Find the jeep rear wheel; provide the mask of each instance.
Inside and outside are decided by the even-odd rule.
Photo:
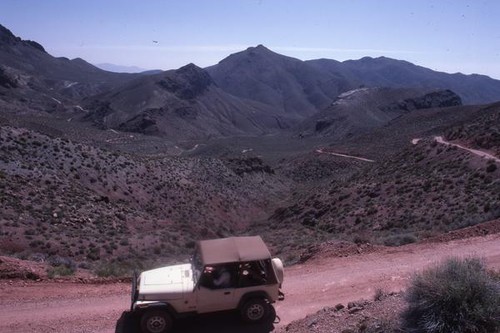
[[[165,311],[157,310],[152,310],[143,314],[141,320],[141,329],[143,333],[166,333],[170,331],[173,325],[173,321],[171,315]]]
[[[244,304],[240,311],[243,320],[250,323],[256,323],[266,319],[269,313],[270,304],[263,299],[257,298],[253,298],[255,299],[251,299]]]

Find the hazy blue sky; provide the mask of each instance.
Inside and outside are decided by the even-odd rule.
[[[243,0],[79,0],[0,0],[0,23],[22,38],[39,41],[53,56],[80,57],[92,63],[112,63],[122,65],[133,65],[149,69],[173,69],[192,62],[202,67],[214,64],[230,54],[261,43],[276,52],[301,59],[328,58],[339,60],[356,59],[366,56],[384,56],[407,60],[439,71],[487,74],[500,80],[500,0],[479,1],[443,0],[439,1],[421,0]]]

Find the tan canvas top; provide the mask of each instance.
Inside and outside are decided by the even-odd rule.
[[[260,236],[249,236],[245,237],[234,237],[210,240],[203,240],[198,242],[198,249],[200,254],[201,260],[204,265],[218,264],[243,261],[248,261],[261,260],[271,258],[270,252]]]

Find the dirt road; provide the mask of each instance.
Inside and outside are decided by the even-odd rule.
[[[370,162],[372,163],[376,161],[369,159],[361,157],[344,154],[326,151],[325,151],[322,149],[316,149],[316,153],[322,154],[326,154],[336,156],[343,157],[347,158],[354,159],[366,162]]]
[[[469,148],[459,144],[450,142],[445,140],[442,136],[435,136],[434,139],[437,142],[444,145],[451,146],[467,151],[477,156],[484,158],[493,160],[496,162],[500,162],[500,158],[497,157],[487,152],[481,150]],[[410,142],[414,145],[418,144],[422,139],[423,138],[415,138]]]
[[[496,162],[500,162],[500,158],[497,157],[489,153],[485,152],[484,151],[470,148],[457,144],[446,141],[444,139],[442,136],[436,136],[435,139],[437,142],[442,144],[456,147],[460,149],[468,151],[478,156],[489,159],[493,160]]]
[[[380,288],[386,291],[395,291],[404,289],[412,273],[450,256],[461,256],[476,255],[484,258],[490,268],[500,269],[500,233],[486,236],[438,243],[414,244],[397,248],[384,248],[372,253],[340,258],[328,258],[316,259],[305,264],[289,267],[286,271],[284,287],[286,299],[275,307],[281,321],[277,326],[285,325],[293,320],[301,318],[324,307],[365,298],[372,298],[376,289]],[[14,282],[10,284],[4,280],[0,285],[0,332],[136,332],[133,323],[119,319],[129,306],[129,285],[124,283],[93,285],[95,284],[55,283],[42,282],[36,283]],[[244,328],[239,327],[238,321],[229,320],[220,327],[220,322],[227,319],[216,318],[206,321],[181,324],[183,332],[246,332]],[[272,328],[253,328],[247,332],[270,332]]]

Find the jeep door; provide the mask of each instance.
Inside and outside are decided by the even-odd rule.
[[[236,309],[238,300],[235,298],[234,294],[235,288],[211,289],[201,286],[196,290],[197,296],[197,313],[204,313],[227,310]]]
[[[235,298],[235,287],[237,283],[237,274],[235,271],[235,265],[217,265],[213,266],[206,266],[202,274],[198,285],[195,290],[197,303],[197,313],[204,313],[227,310],[234,309],[237,307],[239,299]],[[223,274],[226,274],[226,281],[219,281]]]

